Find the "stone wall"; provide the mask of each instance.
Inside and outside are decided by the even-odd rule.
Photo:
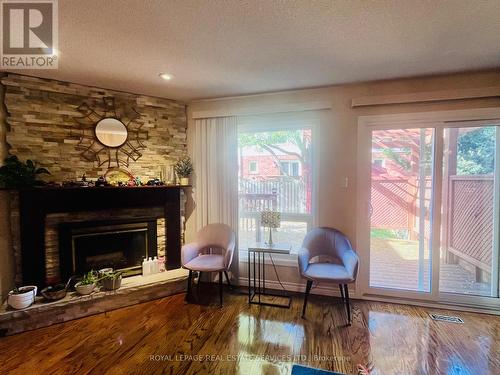
[[[187,153],[187,136],[186,105],[172,100],[127,93],[63,82],[13,74],[8,74],[0,80],[5,88],[5,103],[8,114],[7,118],[8,128],[6,139],[9,149],[9,154],[16,155],[22,160],[33,159],[52,173],[46,179],[58,182],[79,178],[84,173],[91,178],[95,178],[105,173],[108,168],[107,164],[99,167],[97,162],[89,162],[80,155],[82,151],[77,149],[82,128],[73,118],[83,116],[77,108],[83,104],[101,114],[106,113],[103,98],[114,97],[117,116],[126,122],[132,117],[133,109],[142,115],[136,122],[142,126],[140,131],[147,131],[149,137],[141,142],[146,146],[141,152],[142,156],[136,161],[131,161],[128,167],[121,167],[144,180],[159,176],[160,172]]]

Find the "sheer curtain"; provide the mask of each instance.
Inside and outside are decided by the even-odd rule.
[[[238,189],[237,185],[238,177],[237,136],[237,117],[216,117],[210,118],[195,119],[193,134],[193,162],[195,170],[195,176],[193,189],[195,204],[195,218],[197,231],[209,223],[223,223],[232,227],[234,231],[238,234]],[[238,251],[235,251],[231,268],[233,274],[237,275],[238,263]]]

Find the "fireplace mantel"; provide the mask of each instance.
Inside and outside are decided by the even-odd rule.
[[[37,285],[41,287],[46,285],[45,264],[45,218],[47,214],[86,211],[100,211],[104,210],[149,207],[163,207],[166,219],[165,234],[167,238],[166,251],[166,269],[180,268],[181,228],[180,190],[188,186],[159,186],[151,187],[144,187],[44,187],[19,190],[19,200],[22,276],[24,285]]]

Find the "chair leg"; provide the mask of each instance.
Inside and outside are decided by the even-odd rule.
[[[311,280],[307,280],[306,288],[305,292],[304,301],[302,312],[302,318],[306,318],[305,317],[306,308],[308,300],[308,296],[310,292],[312,285],[313,282]]]
[[[348,324],[350,327],[351,323],[351,311],[349,295],[348,289],[348,285],[346,284],[344,284],[344,289],[346,305],[346,308],[348,320]]]
[[[232,286],[230,282],[230,280],[228,276],[227,271],[224,271],[224,274],[226,278],[227,283],[230,289],[232,288]]]
[[[190,300],[191,296],[191,292],[192,276],[192,272],[193,271],[189,270],[189,273],[187,281],[188,285],[187,286],[187,291],[185,300],[188,301]]]
[[[222,308],[223,304],[223,289],[222,276],[222,272],[219,272],[219,289],[220,305]]]
[[[198,271],[197,286],[197,288],[196,292],[198,296],[199,299],[199,291],[201,280],[202,272],[200,271]]]
[[[339,286],[341,297],[341,301],[344,302],[345,300],[343,286],[342,284],[339,284]]]

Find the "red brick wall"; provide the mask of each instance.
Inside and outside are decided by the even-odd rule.
[[[243,156],[241,162],[242,172],[242,176],[245,178],[259,176],[264,176],[268,177],[277,176],[281,175],[279,168],[276,164],[274,158],[269,155],[256,155],[254,156]],[[281,155],[277,158],[284,161],[289,160],[298,160],[297,157],[290,155]],[[250,162],[255,161],[257,162],[257,173],[250,173]]]

